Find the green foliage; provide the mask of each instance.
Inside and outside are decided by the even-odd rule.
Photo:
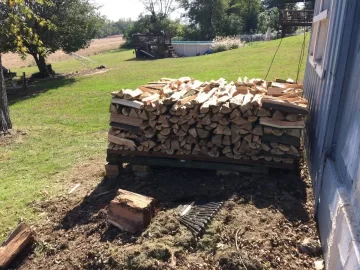
[[[101,24],[101,18],[97,12],[97,7],[93,5],[90,0],[53,0],[47,3],[46,8],[43,5],[44,0],[38,1],[6,1],[9,2],[24,4],[13,4],[5,5],[6,10],[5,13],[9,15],[2,25],[6,26],[1,28],[1,33],[8,38],[4,46],[6,50],[17,51],[23,53],[31,54],[34,58],[38,66],[40,73],[44,76],[48,75],[48,72],[45,61],[45,57],[54,52],[61,49],[66,52],[74,52],[89,45],[90,41],[95,37]]]
[[[39,25],[39,27],[49,30],[54,29],[54,25],[49,21],[35,13],[33,11],[29,6],[28,2],[24,0],[5,0],[0,2],[0,52],[5,52],[10,51],[24,53],[26,49],[25,45],[30,41],[41,49],[44,47],[36,32],[33,31],[32,27],[29,23],[29,19]],[[36,0],[31,2],[40,5],[44,8],[45,4],[47,7],[51,6],[52,2],[45,0]]]
[[[274,30],[278,29],[279,19],[279,9],[276,7],[272,8],[271,8],[260,13],[258,17],[259,24],[258,26],[259,32],[264,33],[266,32],[268,27],[269,27],[273,30]]]
[[[53,4],[45,9],[40,5],[35,3],[29,5],[33,13],[49,21],[55,26],[53,29],[44,31],[36,21],[29,19],[28,24],[39,37],[39,38],[44,45],[44,50],[41,50],[30,41],[25,45],[29,54],[37,54],[45,57],[49,54],[61,49],[67,52],[74,52],[81,48],[88,46],[90,41],[96,36],[97,32],[101,25],[101,18],[97,12],[97,7],[92,4],[89,0],[52,0]]]
[[[246,0],[214,0],[210,1],[204,0],[178,0],[180,5],[186,12],[186,16],[189,20],[190,24],[190,31],[185,31],[185,35],[188,34],[186,37],[192,38],[196,37],[197,40],[211,40],[215,38],[215,36],[223,36],[236,35],[242,33],[256,32],[258,21],[258,14],[263,10],[261,0],[254,0],[250,1]]]
[[[43,45],[38,35],[34,33],[30,25],[27,24],[28,20],[32,20],[42,28],[52,29],[53,25],[45,19],[33,13],[33,12],[29,7],[27,1],[21,0],[5,0],[0,2],[0,131],[6,133],[12,128],[12,123],[10,117],[5,83],[2,65],[1,53],[9,51],[24,53],[25,52],[26,44],[31,41],[36,46],[43,50]],[[35,0],[30,3],[36,3],[50,6],[50,2],[46,0]]]
[[[280,9],[288,9],[292,10],[296,9],[296,3],[286,3],[286,0],[264,0],[263,3],[265,8],[268,9],[275,7],[279,8]]]
[[[134,40],[133,35],[140,33],[149,33],[158,34],[162,31],[171,36],[176,36],[181,37],[184,33],[183,26],[181,25],[179,20],[173,20],[166,18],[161,20],[157,19],[150,15],[140,15],[137,21],[131,24],[125,33],[126,43],[121,47],[128,48],[134,48]]]
[[[131,19],[121,19],[115,22],[109,20],[105,18],[104,17],[101,23],[101,26],[96,36],[96,38],[102,38],[115,35],[124,34],[125,34],[127,30],[132,24],[132,23]]]

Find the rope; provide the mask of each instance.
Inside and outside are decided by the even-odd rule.
[[[306,29],[304,26],[304,37],[301,51],[298,65],[297,75],[296,79],[296,83],[298,83],[299,75],[301,68],[304,56],[305,56],[305,48],[307,32],[306,33]]]
[[[271,69],[276,56],[281,45],[283,40],[283,38],[281,38],[280,42],[274,55],[269,68],[264,80],[266,81],[267,78]]]

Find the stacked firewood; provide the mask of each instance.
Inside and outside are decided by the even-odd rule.
[[[141,86],[134,90],[126,89],[112,93],[111,112],[111,128],[109,132],[109,149],[127,152],[132,150],[135,156],[137,152],[156,152],[166,155],[185,155],[208,156],[214,158],[222,157],[239,160],[259,160],[288,163],[293,163],[299,156],[301,130],[304,126],[304,119],[308,113],[307,102],[302,96],[302,85],[297,84],[290,80],[277,80],[273,83],[258,79],[239,78],[236,82],[227,82],[224,78],[216,81],[204,82],[185,77],[178,79],[170,79],[166,78]]]

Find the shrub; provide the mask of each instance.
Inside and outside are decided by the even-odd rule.
[[[240,39],[235,37],[216,37],[212,46],[211,49],[213,53],[221,52],[242,47],[243,45]]]

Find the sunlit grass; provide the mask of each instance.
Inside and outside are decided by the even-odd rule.
[[[133,88],[148,81],[153,81],[163,77],[171,77],[190,76],[204,81],[222,77],[228,80],[236,80],[239,76],[256,77],[263,78],[266,74],[275,51],[279,43],[279,40],[257,43],[238,49],[206,56],[176,59],[168,59],[148,61],[133,61],[133,50],[100,54],[90,57],[99,64],[103,64],[112,70],[108,72],[96,75],[43,82],[38,88],[46,91],[39,95],[19,101],[11,105],[11,115],[15,128],[28,132],[22,141],[5,146],[1,146],[0,165],[0,239],[4,238],[6,233],[21,219],[32,220],[36,218],[28,203],[41,198],[45,195],[59,192],[58,174],[70,169],[76,163],[97,156],[103,156],[105,165],[105,155],[109,115],[108,111],[111,91],[118,90],[122,88]],[[280,78],[296,78],[296,75],[303,37],[298,36],[284,39],[269,75],[269,79]],[[55,63],[52,67],[58,72],[72,72],[85,69],[80,63],[74,60]],[[16,70],[20,72],[25,71],[29,73],[37,71],[34,67]],[[306,56],[300,74],[301,79],[304,74]]]

